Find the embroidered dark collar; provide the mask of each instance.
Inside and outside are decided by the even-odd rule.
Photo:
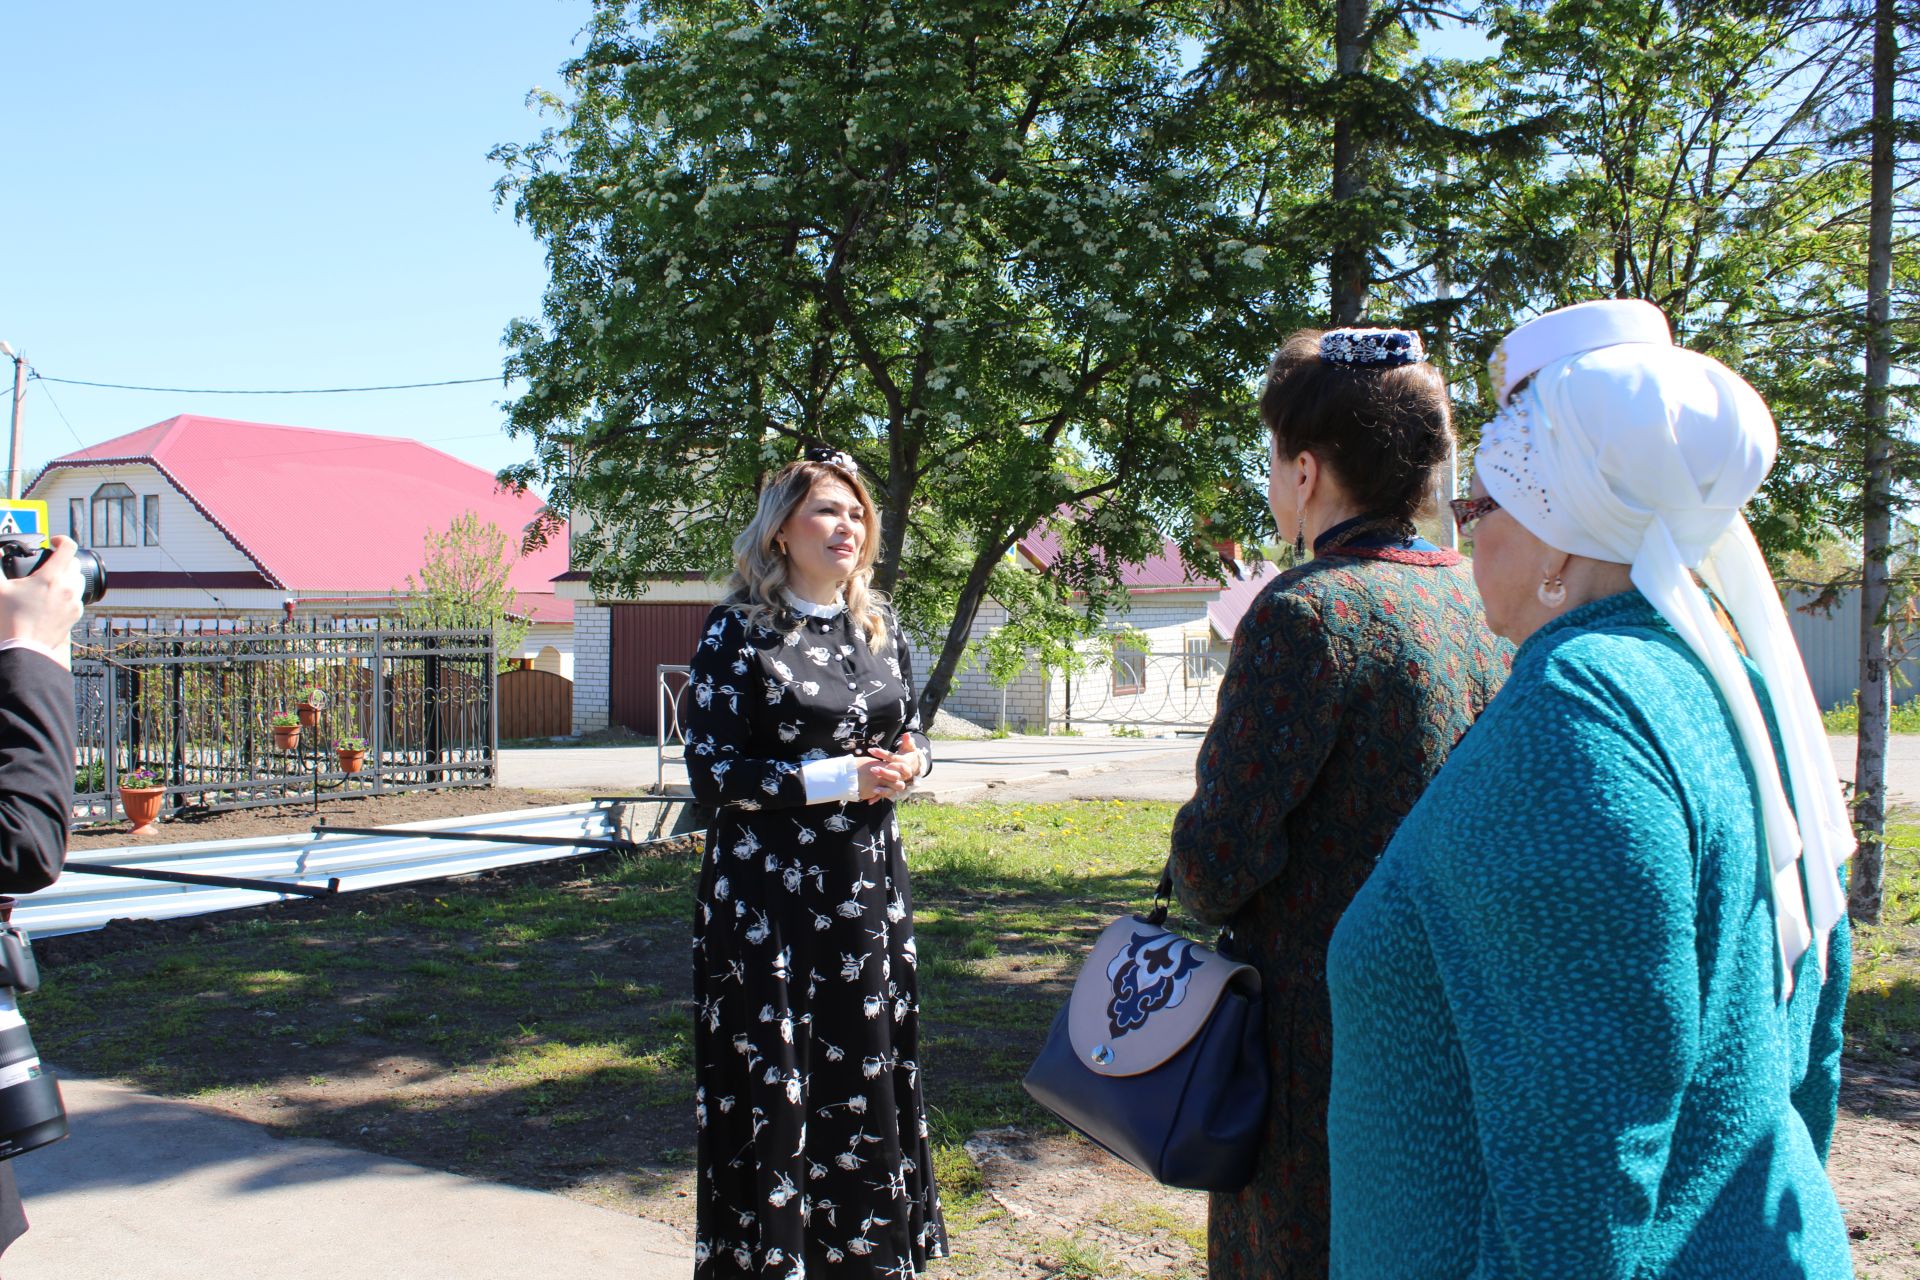
[[[1449,565],[1461,563],[1463,558],[1456,552],[1438,547],[1419,535],[1411,522],[1398,518],[1364,514],[1337,524],[1317,537],[1314,544],[1315,558],[1334,555],[1421,565]]]

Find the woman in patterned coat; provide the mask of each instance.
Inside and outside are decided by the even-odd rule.
[[[816,448],[765,484],[754,520],[735,542],[736,573],[728,601],[714,610],[692,661],[686,756],[695,797],[717,813],[706,839],[693,931],[698,1145],[696,1278],[911,1277],[947,1248],[930,1158],[919,1067],[919,1014],[910,891],[893,801],[930,765],[929,744],[919,728],[906,639],[868,590],[878,517],[849,455]]]
[[[1325,1123],[1333,1050],[1324,961],[1331,932],[1406,812],[1504,678],[1511,651],[1489,633],[1462,557],[1417,538],[1412,521],[1433,495],[1435,473],[1452,443],[1446,387],[1413,334],[1387,329],[1294,334],[1273,360],[1260,408],[1272,438],[1269,500],[1280,528],[1294,532],[1297,554],[1311,542],[1315,555],[1275,579],[1241,621],[1197,771],[1196,794],[1175,819],[1170,863],[1177,898],[1198,919],[1230,929],[1225,951],[1259,969],[1264,988],[1272,1087],[1263,1149],[1250,1186],[1211,1198],[1208,1271],[1213,1280],[1295,1280],[1327,1274],[1330,1178]]]

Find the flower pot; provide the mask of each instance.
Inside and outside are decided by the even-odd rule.
[[[298,748],[300,735],[300,725],[271,727],[275,749],[282,751],[292,751]]]
[[[295,710],[302,728],[313,728],[317,723],[319,709],[313,704],[306,702],[300,702]]]
[[[130,834],[138,836],[153,833],[166,791],[164,787],[139,788],[122,786],[119,790],[122,807],[133,826]]]
[[[365,754],[365,750],[351,750],[341,749],[336,752],[340,768],[347,774],[356,774],[362,771]]]

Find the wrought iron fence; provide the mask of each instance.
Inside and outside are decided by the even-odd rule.
[[[660,663],[656,668],[657,754],[656,792],[665,792],[665,770],[669,759],[685,763],[686,749],[685,728],[683,718],[683,700],[691,684],[690,666]]]
[[[1145,652],[1122,648],[1113,656],[1076,676],[1061,676],[1062,697],[1049,699],[1050,725],[1118,725],[1201,731],[1212,725],[1224,663],[1210,652]]]
[[[226,624],[93,628],[76,633],[74,668],[79,745],[76,762],[75,821],[114,821],[121,776],[143,766],[164,771],[171,811],[194,807],[225,809],[283,803],[320,794],[369,793],[490,785],[496,778],[498,733],[494,636],[488,629],[426,630],[352,624],[243,626]],[[271,722],[275,716],[299,717],[297,742],[277,742]],[[366,750],[357,762],[340,756],[340,743],[357,738]]]

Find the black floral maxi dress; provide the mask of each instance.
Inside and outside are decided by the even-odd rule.
[[[695,797],[718,812],[707,834],[693,929],[698,1142],[696,1277],[910,1277],[946,1251],[920,1086],[916,958],[907,870],[891,801],[808,804],[802,765],[894,744],[905,731],[927,752],[914,706],[909,655],[896,625],[877,654],[848,616],[779,618],[788,631],[748,624],[740,609],[723,605],[714,611],[692,661],[686,730],[688,767]]]

